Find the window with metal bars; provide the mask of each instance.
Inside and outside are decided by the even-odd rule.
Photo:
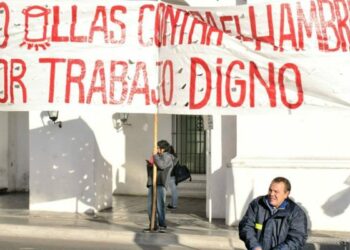
[[[206,174],[206,134],[203,125],[203,120],[202,116],[184,115],[172,115],[172,142],[175,149],[180,162],[185,165],[189,168],[192,174]]]

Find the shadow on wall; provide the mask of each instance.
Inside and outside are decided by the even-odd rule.
[[[117,189],[113,192],[117,194],[147,195],[147,190],[146,185],[147,179],[146,160],[152,155],[153,147],[153,115],[139,114],[131,114],[128,119],[129,124],[123,126],[121,131],[125,136],[125,163],[117,170],[116,177],[116,183]]]
[[[349,185],[349,187],[335,194],[328,199],[324,205],[323,203],[322,210],[323,208],[325,214],[331,217],[334,217],[339,215],[345,212],[345,210],[349,207],[350,201],[350,176],[345,180],[345,184]]]
[[[99,211],[106,208],[111,207],[112,183],[112,170],[111,166],[102,156],[97,143],[94,133],[84,120],[80,118],[64,122],[62,128],[52,124],[41,127],[30,131],[30,204],[32,210],[38,210],[77,212]],[[46,112],[40,113],[43,117]],[[51,202],[60,202],[53,205]]]
[[[223,151],[223,156],[222,161],[224,166],[222,167],[223,172],[220,177],[214,177],[215,183],[222,183],[222,178],[226,178],[226,203],[227,207],[226,216],[226,223],[232,224],[237,222],[237,211],[235,183],[232,165],[231,161],[237,156],[237,116],[222,116],[222,130],[221,147]]]
[[[248,196],[247,197],[246,202],[245,200],[244,208],[248,208],[250,203],[254,200],[253,199],[257,198],[255,197],[254,196],[254,188],[252,188]],[[237,219],[239,219],[238,222],[242,219],[245,214],[247,209],[243,209],[239,218]]]
[[[309,231],[312,227],[312,223],[308,210],[307,211],[306,207],[303,206],[303,204],[295,200],[291,197],[289,198],[294,201],[304,212],[306,216],[307,220],[307,228]]]

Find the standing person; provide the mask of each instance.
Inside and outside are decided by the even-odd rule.
[[[168,209],[175,209],[177,208],[178,198],[177,188],[176,184],[175,175],[175,170],[176,166],[178,163],[177,155],[173,146],[170,146],[169,151],[169,153],[173,155],[175,157],[174,166],[171,172],[170,179],[170,183],[169,183],[171,195],[171,201],[167,206]]]
[[[244,241],[247,249],[252,250],[289,249],[302,249],[307,239],[307,222],[306,215],[302,209],[294,202],[289,197],[291,186],[289,180],[283,177],[276,177],[271,182],[267,195],[258,197],[251,202],[244,216],[239,224],[239,236],[242,241]]]
[[[171,171],[174,165],[175,157],[169,153],[169,149],[170,145],[166,140],[161,140],[157,142],[157,153],[152,156],[150,161],[148,161],[147,168],[148,178],[147,182],[148,192],[147,206],[150,223],[151,223],[152,211],[153,182],[153,164],[155,164],[157,168],[157,202],[156,207],[155,230],[161,232],[165,232],[167,227],[165,218],[166,212],[165,204],[166,200],[166,189],[168,185]],[[150,231],[150,227],[144,230],[146,232]]]

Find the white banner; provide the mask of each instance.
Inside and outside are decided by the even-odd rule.
[[[192,8],[152,2],[117,2],[108,1],[92,3],[80,0],[46,1],[25,1],[14,0],[0,3],[0,110],[38,110],[100,108],[112,108],[120,112],[194,114],[235,114],[254,111],[299,110],[314,108],[330,108],[346,110],[350,105],[350,71],[346,69],[349,56],[350,41],[349,6],[347,0],[298,1],[274,2],[270,4],[217,8]]]

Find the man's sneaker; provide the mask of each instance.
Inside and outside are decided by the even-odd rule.
[[[159,231],[158,228],[156,228],[153,230],[149,229],[151,228],[146,228],[142,230],[144,231],[142,232],[147,233],[154,233]]]
[[[161,233],[166,233],[166,231],[167,227],[159,227],[159,228],[158,232]]]
[[[170,209],[176,209],[176,207],[175,207],[170,204],[168,204],[167,208]]]

